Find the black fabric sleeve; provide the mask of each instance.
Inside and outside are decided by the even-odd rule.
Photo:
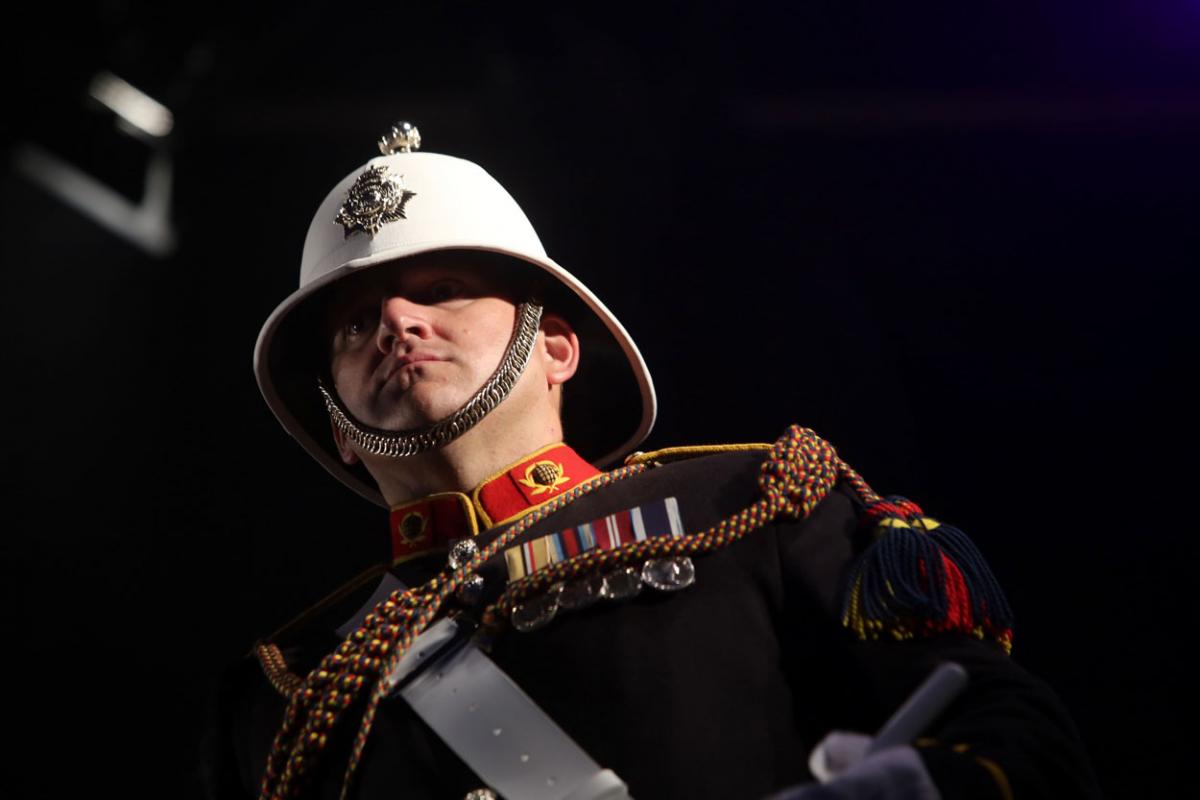
[[[778,526],[786,615],[797,634],[794,647],[797,679],[827,685],[823,723],[830,727],[872,733],[942,661],[956,661],[966,668],[971,679],[967,689],[916,744],[944,800],[960,798],[1091,798],[1101,796],[1073,720],[1052,690],[1013,661],[999,645],[959,632],[902,640],[861,641],[841,624],[842,601],[854,559],[868,546],[858,529],[859,502],[841,486],[828,496],[804,523]],[[816,648],[822,655],[820,659],[802,657]]]

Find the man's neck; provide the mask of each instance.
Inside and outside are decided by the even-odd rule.
[[[562,426],[555,421],[545,426],[498,430],[499,426],[481,424],[444,447],[402,459],[375,458],[368,466],[389,506],[393,506],[439,492],[469,492],[488,477],[531,452],[562,440]]]

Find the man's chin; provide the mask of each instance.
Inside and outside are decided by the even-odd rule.
[[[443,402],[415,403],[410,401],[414,398],[407,398],[404,408],[396,410],[389,414],[381,416],[383,424],[372,426],[390,432],[412,431],[426,428],[444,420],[453,414],[460,407]]]
[[[455,403],[455,398],[449,397],[445,386],[437,386],[432,382],[420,381],[403,392],[380,396],[371,418],[382,423],[367,422],[373,427],[392,432],[417,430],[438,423],[453,414],[467,399]]]

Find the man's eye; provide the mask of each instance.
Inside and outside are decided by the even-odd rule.
[[[351,316],[346,322],[343,327],[343,331],[347,336],[354,337],[366,333],[374,327],[374,315],[372,311],[364,309]]]
[[[453,299],[461,295],[463,291],[462,285],[459,281],[453,280],[442,280],[432,285],[427,292],[430,301],[434,303],[442,302]]]

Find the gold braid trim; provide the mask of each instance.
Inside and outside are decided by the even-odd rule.
[[[999,791],[1004,800],[1014,800],[1014,795],[1009,781],[1005,772],[1000,766],[990,759],[979,756],[974,756],[975,761],[988,771],[997,785]]]
[[[259,642],[254,646],[253,651],[273,688],[286,698],[290,698],[299,690],[303,683],[303,679],[289,670],[284,657],[278,646],[272,643],[265,643]]]
[[[258,661],[267,679],[278,692],[288,699],[299,689],[303,682],[301,677],[290,671],[280,648],[274,643],[291,631],[300,627],[311,618],[326,608],[338,602],[371,580],[381,575],[387,569],[385,564],[377,564],[364,571],[301,613],[270,635],[265,642],[261,641],[255,644],[251,651]]]
[[[1003,800],[1015,800],[1010,783],[1004,770],[994,761],[982,756],[972,756],[973,760],[986,770],[994,781]],[[939,740],[929,737],[918,737],[913,743],[915,747],[922,748],[945,747]],[[965,754],[971,749],[971,745],[966,743],[956,743],[948,748],[956,754]]]
[[[741,444],[722,444],[683,446],[675,446],[647,452],[640,451],[630,454],[625,460],[625,465],[659,462],[663,463],[695,457],[720,453],[747,451],[766,451],[771,449],[773,445],[768,443],[745,443]]]

